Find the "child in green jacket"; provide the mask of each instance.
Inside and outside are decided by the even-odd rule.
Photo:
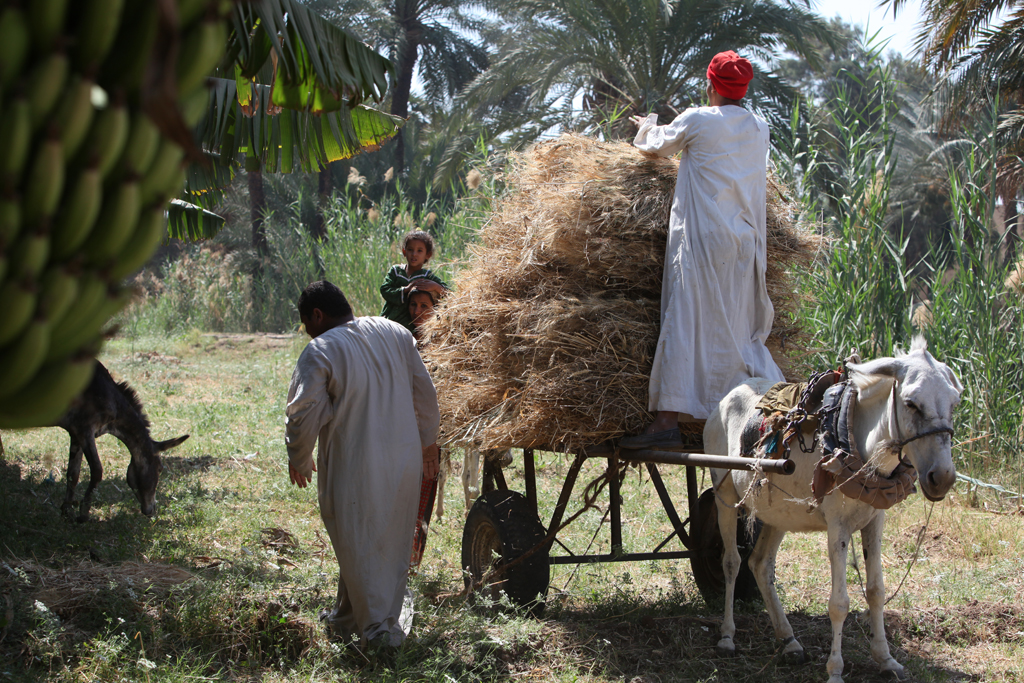
[[[432,236],[424,231],[413,231],[404,235],[401,241],[402,252],[406,260],[406,264],[394,264],[387,274],[380,290],[385,303],[380,316],[401,324],[413,331],[412,319],[408,309],[408,297],[412,290],[431,292],[438,299],[448,292],[446,284],[424,265],[434,254],[434,242]]]

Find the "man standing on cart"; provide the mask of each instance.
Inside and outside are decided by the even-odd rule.
[[[681,445],[678,423],[682,414],[705,420],[729,390],[753,376],[784,382],[784,377],[765,345],[775,312],[766,290],[766,180],[769,133],[766,121],[741,106],[753,73],[750,62],[731,51],[716,54],[707,70],[709,106],[688,109],[667,125],[657,126],[657,114],[630,117],[639,129],[633,144],[643,152],[665,157],[682,152],[669,227],[663,278],[660,334],[649,386],[649,409],[658,415],[644,434],[621,439],[620,446],[634,449]]]

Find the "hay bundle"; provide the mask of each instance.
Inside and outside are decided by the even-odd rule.
[[[565,135],[553,141],[539,144],[513,160],[510,189],[482,233],[470,264],[455,281],[455,293],[446,297],[426,331],[425,356],[438,390],[445,442],[473,443],[483,448],[548,447],[570,449],[641,430],[650,419],[647,407],[648,382],[659,331],[661,280],[669,216],[679,163],[672,159],[648,158],[627,143],[603,143],[578,135]],[[781,348],[795,352],[806,339],[792,321],[799,299],[787,271],[798,262],[810,260],[818,244],[815,238],[794,228],[793,210],[780,183],[769,177],[768,232],[768,290],[777,312],[769,348],[788,376],[795,369]]]
[[[172,587],[193,579],[193,574],[182,568],[163,563],[133,562],[124,562],[116,564],[101,564],[85,560],[61,570],[55,570],[41,564],[27,560],[15,565],[32,578],[35,586],[34,599],[43,603],[48,609],[65,617],[96,604],[103,604],[103,594],[108,592],[165,595]]]

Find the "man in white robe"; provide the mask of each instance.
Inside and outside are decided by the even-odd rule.
[[[739,105],[753,73],[749,62],[730,51],[716,55],[708,69],[708,97],[711,106],[687,109],[667,126],[657,126],[657,114],[631,118],[639,129],[633,144],[643,152],[664,156],[681,153],[665,258],[661,307],[661,329],[649,387],[649,408],[658,415],[643,435],[624,438],[619,445],[629,449],[681,444],[678,428],[680,413],[705,420],[729,390],[753,376],[782,382],[784,378],[765,345],[775,314],[766,290],[766,179],[769,133],[766,121]]]
[[[286,442],[291,482],[303,488],[316,471],[319,509],[340,566],[336,606],[325,615],[331,633],[347,641],[359,639],[361,646],[371,643],[401,644],[412,625],[412,602],[407,580],[422,477],[437,475],[439,414],[435,389],[408,330],[399,324],[377,317],[355,318],[341,290],[325,280],[308,286],[298,301],[300,317],[312,339],[299,358],[290,385],[286,410]],[[318,442],[316,463],[312,460],[313,446]]]

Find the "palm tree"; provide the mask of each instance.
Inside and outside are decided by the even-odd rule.
[[[787,127],[796,92],[763,67],[784,49],[814,60],[815,55],[804,48],[810,40],[832,42],[830,28],[803,3],[786,0],[510,0],[493,5],[507,23],[495,64],[471,84],[458,99],[461,116],[451,119],[448,130],[454,148],[459,146],[458,133],[474,121],[489,129],[489,139],[533,121],[532,135],[571,116],[573,100],[582,97],[583,111],[576,125],[595,126],[609,117],[620,121],[610,132],[621,136],[631,132],[625,115],[653,112],[667,118],[702,100],[706,67],[715,53],[729,49],[737,50],[755,62],[755,75],[748,101],[774,125]],[[453,173],[459,155],[452,152],[442,175]]]
[[[926,0],[922,8],[924,17],[917,44],[926,65],[942,77],[944,114],[941,127],[949,131],[971,119],[987,118],[994,107],[1000,117],[994,139],[1002,155],[998,163],[997,191],[1016,223],[1017,199],[1024,184],[1024,165],[1020,162],[1024,154],[1024,116],[1024,0]],[[906,0],[886,0],[895,13],[904,7]]]
[[[344,18],[346,25],[365,37],[373,47],[387,54],[396,66],[391,91],[390,114],[405,119],[410,116],[410,98],[414,75],[422,81],[425,98],[435,104],[448,103],[461,89],[488,66],[488,54],[478,38],[490,21],[485,15],[474,15],[466,11],[473,3],[462,0],[314,0],[311,5],[330,19]],[[393,165],[397,175],[406,169],[409,159],[402,130],[396,135]]]

